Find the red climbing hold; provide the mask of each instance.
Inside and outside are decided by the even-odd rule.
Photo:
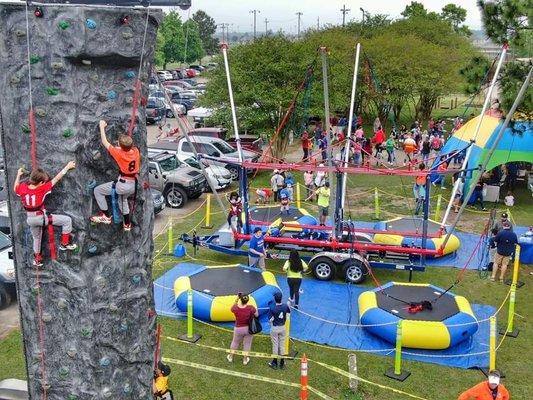
[[[143,96],[144,97],[141,97],[140,103],[142,106],[146,106],[147,104],[147,98]]]
[[[150,185],[149,181],[144,181],[143,185],[143,189],[146,190],[150,187]]]
[[[40,18],[42,18],[44,15],[42,9],[40,7],[36,7],[34,11],[34,13],[35,17]]]
[[[151,309],[148,310],[148,317],[151,318],[155,316],[156,314],[155,310],[151,308]]]
[[[119,18],[119,24],[122,25],[127,25],[129,22],[129,17],[128,15],[124,15]]]

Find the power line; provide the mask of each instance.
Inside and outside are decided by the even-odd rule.
[[[256,22],[257,13],[260,13],[260,10],[253,9],[252,11],[251,9],[249,13],[254,15],[253,20],[253,36],[255,40],[256,38]]]
[[[301,18],[301,16],[304,14],[301,12],[297,12],[296,14],[298,18],[297,31],[297,36],[299,39],[300,35]]]
[[[350,10],[351,9],[347,9],[345,5],[342,6],[344,7],[340,10],[343,16],[342,19],[342,25],[344,28],[345,24],[345,21],[346,15]]]
[[[222,23],[218,25],[222,30],[222,43],[226,43],[229,35],[229,23]],[[225,34],[226,32],[226,36]]]

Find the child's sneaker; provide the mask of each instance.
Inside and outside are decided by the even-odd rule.
[[[34,255],[33,266],[38,267],[44,266],[43,265],[43,258],[41,254],[36,254]]]
[[[77,244],[73,243],[70,243],[66,244],[60,244],[59,246],[59,250],[63,251],[70,250],[75,250],[78,248]]]
[[[91,222],[96,223],[111,224],[112,220],[111,217],[107,216],[104,212],[101,212],[96,215],[91,217],[90,220]]]
[[[124,223],[123,226],[123,230],[127,232],[131,231],[132,225],[131,223]]]

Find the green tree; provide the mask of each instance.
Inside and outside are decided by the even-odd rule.
[[[499,44],[509,43],[516,52],[531,56],[531,47],[533,15],[533,8],[530,0],[501,0],[491,1],[479,0],[478,5],[481,11],[484,28],[487,35],[490,39]],[[501,103],[504,110],[509,110],[529,70],[530,66],[519,61],[508,61],[501,73],[500,83],[502,96]],[[533,88],[530,86],[524,99],[517,111],[531,114],[533,107]]]
[[[401,14],[404,18],[418,17],[423,16],[427,16],[428,12],[425,7],[422,3],[416,1],[412,1],[409,5],[406,6],[404,10]]]
[[[201,59],[205,54],[197,23],[191,19],[184,23],[182,29],[185,35],[185,45],[183,51],[183,55],[182,60],[187,63],[190,63]]]
[[[465,67],[460,70],[460,75],[464,78],[465,82],[463,89],[464,93],[469,95],[473,95],[479,92],[482,88],[482,84],[485,83],[489,69],[490,69],[491,65],[487,57],[479,55],[481,56],[474,56],[468,63]]]
[[[210,55],[216,54],[218,52],[219,44],[219,39],[212,37],[216,32],[216,24],[215,20],[202,10],[198,10],[197,12],[193,14],[192,18],[197,24],[199,33],[202,43],[204,49],[207,54]]]
[[[448,21],[456,32],[465,34],[466,36],[470,36],[471,32],[467,26],[462,25],[466,19],[467,11],[463,8],[452,3],[446,5],[442,8],[441,17],[443,20]]]

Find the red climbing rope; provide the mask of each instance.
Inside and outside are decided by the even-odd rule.
[[[162,330],[162,328],[160,324],[157,325],[156,334],[156,343],[154,359],[154,370],[156,369],[160,356],[160,341]]]
[[[139,105],[139,101],[141,88],[141,80],[137,79],[135,86],[134,94],[132,102],[132,108],[130,124],[128,130],[128,134],[131,138],[132,134],[137,122],[137,110]]]

